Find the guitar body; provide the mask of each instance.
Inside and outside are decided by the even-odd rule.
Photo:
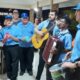
[[[44,34],[44,36],[40,36],[40,35],[36,34],[33,35],[33,37],[32,37],[32,43],[35,49],[36,48],[37,49],[40,48],[45,40],[47,40],[49,36],[49,33],[47,32],[47,29],[44,28],[44,29],[42,29],[42,32],[47,34]],[[47,33],[46,32],[47,32]]]

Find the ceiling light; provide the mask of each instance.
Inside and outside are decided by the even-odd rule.
[[[38,8],[34,8],[34,11],[37,12],[40,10]]]

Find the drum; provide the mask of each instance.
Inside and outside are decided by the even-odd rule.
[[[48,39],[43,52],[43,56],[42,54],[44,60],[46,63],[47,64],[51,63],[51,62],[53,55],[58,53],[62,52],[64,48],[63,44],[64,43],[59,40],[59,39],[52,36],[50,36],[49,39]],[[53,50],[53,52],[50,51]]]
[[[61,64],[56,64],[52,66],[49,68],[49,70],[51,73],[52,79],[55,80],[65,80],[65,77],[64,68],[61,67]]]

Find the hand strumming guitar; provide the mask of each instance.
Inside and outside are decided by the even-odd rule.
[[[36,29],[35,30],[35,31],[38,35],[43,36],[43,32]]]

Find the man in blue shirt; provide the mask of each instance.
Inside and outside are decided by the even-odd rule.
[[[64,60],[64,57],[65,57],[66,53],[71,50],[72,47],[72,36],[69,31],[68,28],[70,24],[70,19],[68,17],[63,17],[58,20],[59,25],[58,26],[60,30],[59,30],[59,34],[57,36],[61,42],[61,44],[57,45],[60,46],[60,48],[59,47],[57,48],[58,50],[57,51],[59,52],[55,55],[55,57],[53,56],[53,59],[52,61],[53,63],[50,65],[50,67],[55,65],[55,64],[61,63]],[[53,80],[52,77],[49,80]],[[51,50],[54,51],[54,48]],[[61,47],[62,47],[62,48]]]
[[[60,31],[58,35],[58,38],[61,39],[59,40],[63,42],[64,48],[63,52],[59,53],[59,60],[58,58],[59,62],[62,62],[64,59],[64,55],[65,57],[66,53],[72,49],[72,36],[68,29],[68,28],[70,24],[70,19],[67,17],[63,17],[59,19],[59,25]]]
[[[7,77],[11,80],[17,80],[18,71],[18,67],[19,55],[18,56],[19,52],[18,53],[19,49],[19,40],[21,37],[20,31],[19,33],[18,30],[13,24],[12,26],[12,16],[11,15],[7,15],[6,17],[5,15],[5,22],[4,20],[5,27],[1,29],[0,34],[0,40],[3,42],[4,46],[3,44],[3,49],[5,57],[6,65],[7,73]]]
[[[69,53],[68,52],[66,56],[67,62],[64,62],[62,65],[62,67],[69,68],[73,68],[71,69],[76,68],[74,73],[70,74],[72,73],[69,72],[66,74],[68,79],[66,80],[80,80],[80,60],[79,62],[80,58],[80,4],[79,2],[75,7],[74,9],[76,10],[75,14],[76,16],[76,20],[79,24],[77,25],[77,29],[78,29],[76,34],[74,42],[74,46],[71,52]],[[70,56],[70,58],[68,58],[69,54],[72,54]],[[76,63],[76,61],[77,61],[77,62]]]
[[[12,20],[13,24],[17,26],[18,23],[22,21],[21,20],[19,17],[19,11],[15,9],[14,11],[13,9],[13,15],[12,13],[13,19]]]
[[[55,30],[58,29],[59,31],[59,29],[55,27],[57,27],[55,23],[56,15],[56,11],[50,11],[49,16],[50,17],[46,20],[42,22],[38,25],[37,29],[35,29],[36,33],[42,36],[43,36],[43,32],[41,30],[45,28],[48,29],[50,29],[52,26],[52,28],[49,32],[50,35],[56,35],[52,33],[55,33]],[[44,67],[45,63],[45,61],[44,61],[42,56],[43,52],[46,42],[47,41],[44,41],[40,49],[39,56],[39,62],[38,69],[36,77],[36,80],[40,80]],[[47,74],[48,75],[47,78],[48,80],[49,75]],[[57,33],[56,32],[56,34],[57,34]],[[48,72],[48,69],[47,70]]]
[[[20,53],[20,75],[23,75],[24,74],[26,69],[28,70],[26,71],[30,74],[28,75],[33,75],[32,69],[32,65],[34,54],[34,50],[33,46],[31,42],[31,39],[34,33],[34,28],[35,28],[33,23],[28,20],[28,14],[26,13],[22,13],[21,16],[22,20],[18,25],[18,29],[19,27],[21,34],[22,32],[22,39],[20,41],[20,47],[22,51]]]

